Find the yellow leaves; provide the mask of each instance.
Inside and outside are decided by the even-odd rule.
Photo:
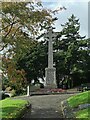
[[[53,22],[52,19],[51,11],[49,10],[43,9],[43,6],[42,9],[38,7],[42,6],[41,5],[41,3],[39,3],[36,5],[35,5],[32,3],[31,5],[29,1],[30,7],[31,8],[29,8],[25,6],[29,3],[25,3],[21,2],[20,3],[14,2],[6,2],[2,3],[2,10],[5,15],[7,15],[8,12],[9,14],[9,18],[6,16],[7,17],[3,19],[3,28],[5,28],[3,33],[5,35],[2,35],[10,38],[14,33],[16,39],[18,35],[20,39],[21,35],[19,35],[23,33],[23,32],[21,33],[21,28],[20,30],[19,26],[23,27],[27,27],[29,32],[30,32],[31,36],[31,37],[37,35],[40,29],[40,25],[41,23],[43,27],[44,25],[43,29],[47,26]],[[13,22],[17,22],[15,23],[11,26],[11,25]],[[31,9],[32,7],[33,5],[33,9]],[[11,41],[10,45],[12,43]],[[14,18],[16,19],[13,19]],[[6,27],[7,26],[9,27]]]
[[[15,83],[15,85],[18,81],[22,83],[21,81],[26,81],[25,74],[26,74],[24,70],[23,69],[19,70],[16,69],[16,67],[15,62],[11,59],[3,57],[3,63],[5,66],[5,67],[7,74],[8,77],[10,82],[13,83]]]
[[[7,71],[8,69],[8,74],[12,74],[13,72],[14,67],[12,65],[8,65]]]
[[[10,6],[10,3],[4,2],[2,2],[2,8],[6,8]]]

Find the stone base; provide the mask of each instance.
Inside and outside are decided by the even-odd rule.
[[[56,68],[52,67],[54,68],[46,68],[45,70],[46,84],[45,88],[57,88],[56,81]]]

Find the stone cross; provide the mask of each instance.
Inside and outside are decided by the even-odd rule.
[[[53,42],[52,42],[54,37],[56,36],[53,31],[53,28],[49,28],[47,33],[45,35],[46,38],[48,38],[48,68],[45,69],[46,85],[47,87],[52,88],[56,88],[56,68],[53,67]]]

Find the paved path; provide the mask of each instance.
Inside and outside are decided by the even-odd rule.
[[[20,97],[20,98],[29,100],[32,105],[32,108],[31,113],[30,115],[30,110],[29,110],[24,114],[23,118],[63,118],[61,108],[61,101],[62,101],[73,95],[74,94],[61,94],[57,95],[49,95],[35,96],[25,97],[27,96]]]

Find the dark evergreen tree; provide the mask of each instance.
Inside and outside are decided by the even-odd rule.
[[[45,69],[47,66],[47,41],[46,43],[42,41],[40,42],[34,41],[33,44],[30,49],[27,50],[25,55],[23,56],[21,60],[19,59],[18,58],[17,65],[18,69],[24,69],[26,73],[26,77],[28,82],[29,82],[30,84],[33,79],[35,83],[38,82],[39,82],[40,77],[44,82],[45,73]]]
[[[83,50],[79,50],[83,47],[84,50],[85,48],[86,47],[88,43],[87,40],[83,39],[86,37],[81,37],[79,32],[80,30],[80,26],[79,19],[77,19],[73,14],[64,25],[60,25],[64,28],[62,30],[57,37],[54,43],[55,56],[54,59],[56,64],[57,74],[57,80],[58,88],[60,83],[62,80],[62,84],[64,82],[68,84],[68,87],[71,86],[70,84],[72,84],[71,80],[74,82],[75,81],[74,86],[76,82],[77,85],[79,81],[79,84],[80,84],[81,81],[78,80],[80,79],[80,75],[82,71],[83,67],[83,64],[80,68],[81,56],[83,56],[84,52]],[[85,56],[83,60],[82,58],[82,62],[86,60]],[[88,67],[84,66],[85,67],[84,69]],[[76,80],[73,79],[75,79],[75,78],[76,76]],[[82,51],[83,53],[83,54],[81,53]],[[85,63],[86,65],[86,62]],[[68,83],[69,81],[69,84]]]

